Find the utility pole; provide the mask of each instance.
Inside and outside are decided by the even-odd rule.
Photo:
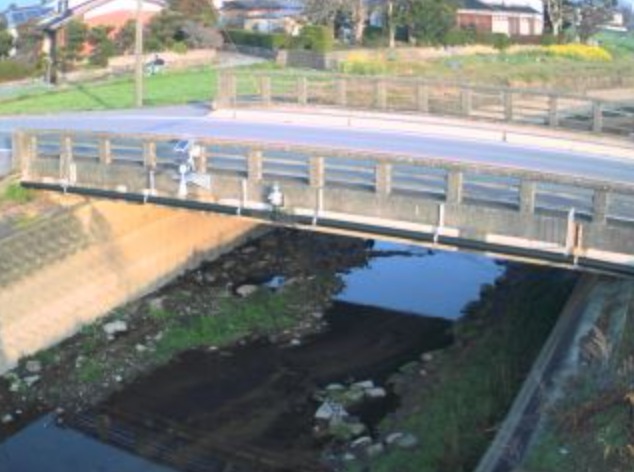
[[[141,13],[142,15],[142,4],[143,0],[137,0],[136,18],[135,41],[135,106],[139,108],[143,106],[143,31],[143,27]]]

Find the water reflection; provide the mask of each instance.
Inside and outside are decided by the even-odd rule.
[[[154,463],[88,437],[72,429],[57,426],[51,416],[45,416],[4,442],[0,447],[0,471],[7,472],[176,472],[175,469]]]
[[[483,284],[492,283],[505,269],[494,260],[479,255],[457,252],[431,251],[425,248],[392,243],[380,242],[375,245],[373,250],[376,254],[367,267],[353,270],[344,276],[345,287],[336,300],[363,304],[422,315],[454,319],[460,317],[462,310],[467,303],[478,298],[480,289]]]

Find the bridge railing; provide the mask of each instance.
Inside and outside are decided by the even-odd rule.
[[[174,204],[182,206],[195,205],[260,217],[278,213],[267,200],[274,182],[279,185],[285,197],[282,213],[292,221],[310,222],[335,221],[342,227],[372,228],[368,232],[406,231],[411,237],[431,238],[435,241],[466,240],[483,245],[499,245],[604,260],[634,260],[634,185],[627,182],[616,182],[472,163],[463,163],[422,155],[374,153],[333,148],[247,142],[202,138],[195,140],[199,148],[194,158],[192,176],[211,175],[211,190],[189,184],[184,195],[173,144],[180,137],[169,135],[129,135],[86,132],[35,131],[23,130],[15,134],[14,141],[21,164],[23,183],[56,190],[86,192],[99,195]]]
[[[288,105],[329,107],[428,114],[543,126],[572,130],[626,136],[631,136],[634,131],[634,102],[627,103],[595,99],[583,96],[544,91],[505,87],[488,87],[401,77],[380,77],[308,72],[292,73],[273,71],[249,71],[225,70],[220,73],[215,96],[216,105],[222,107]]]

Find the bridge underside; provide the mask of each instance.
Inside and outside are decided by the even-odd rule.
[[[358,237],[386,239],[418,244],[433,248],[465,250],[490,254],[501,258],[623,275],[634,275],[634,265],[630,264],[630,255],[592,252],[588,255],[578,249],[566,247],[568,220],[551,216],[543,217],[551,228],[550,240],[559,238],[560,242],[547,242],[527,236],[540,233],[539,220],[501,216],[497,210],[461,208],[451,220],[474,218],[481,222],[488,222],[489,233],[481,227],[461,230],[457,227],[426,224],[346,213],[321,211],[317,216],[311,208],[275,209],[268,205],[255,202],[241,203],[238,199],[214,202],[83,187],[61,187],[57,184],[28,182],[22,182],[23,186],[32,189],[61,192],[97,198],[123,200],[140,204],[156,205],[202,211],[251,219],[269,224],[293,227],[304,230],[329,232]],[[443,210],[441,204],[430,207],[418,206],[409,209],[424,222],[423,213],[427,212],[428,220],[438,219]],[[508,230],[509,226],[518,230],[511,236],[493,232],[499,226]]]

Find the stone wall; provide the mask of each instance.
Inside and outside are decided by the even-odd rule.
[[[153,291],[187,269],[199,264],[203,259],[212,259],[265,230],[266,228],[248,220],[205,213],[110,201],[91,201],[75,207],[64,216],[65,222],[43,239],[32,239],[32,244],[45,245],[50,254],[46,263],[36,270],[16,271],[20,276],[0,287],[0,374],[12,368],[20,358],[60,342],[118,306]],[[15,265],[28,258],[30,249],[27,244],[21,249],[25,254],[14,254]],[[81,233],[77,238],[61,237],[69,231]],[[0,246],[7,242],[0,239]]]

